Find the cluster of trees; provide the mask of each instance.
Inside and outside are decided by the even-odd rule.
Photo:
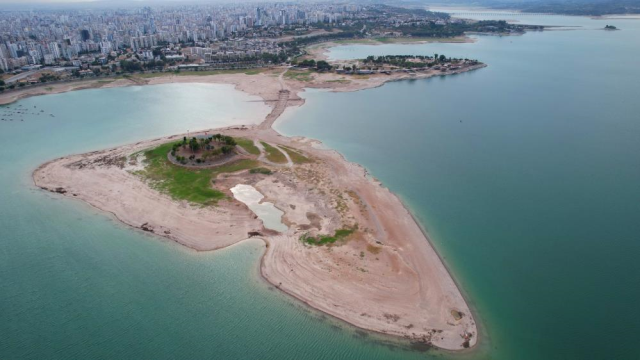
[[[5,89],[15,89],[16,85],[14,84],[4,85],[4,81],[2,81],[2,85],[0,85],[0,92],[1,92],[5,91]],[[19,83],[19,85],[17,86],[21,87],[25,86],[25,83]]]
[[[168,62],[162,58],[158,60],[152,60],[145,62],[133,60],[120,60],[120,67],[123,72],[137,72],[147,70],[160,70],[164,69],[165,65],[169,64],[170,65],[175,64],[175,61]]]
[[[40,76],[39,81],[43,83],[51,81],[56,81],[60,79],[60,77],[56,75],[45,73]]]
[[[460,36],[467,32],[498,33],[521,32],[527,29],[540,29],[543,27],[537,26],[527,26],[510,24],[503,20],[482,20],[484,21],[455,23],[449,23],[442,25],[432,22],[408,25],[404,25],[393,29],[400,32],[406,36],[421,37],[449,37]]]
[[[189,149],[194,153],[200,150],[201,146],[199,141],[194,137],[189,140],[188,145]]]
[[[316,61],[312,59],[308,59],[310,60],[305,60],[298,63],[292,62],[292,64],[296,64],[301,67],[308,68],[314,68],[319,71],[328,71],[332,69],[332,66],[327,62],[323,60]]]
[[[263,61],[263,62],[276,64],[286,62],[288,58],[286,51],[279,51],[278,54],[264,53],[260,55],[259,59]]]
[[[297,63],[298,66],[303,67],[308,67],[306,68],[315,67],[316,65],[316,61],[312,59],[306,59],[308,60],[304,60],[299,63]]]
[[[448,63],[454,61],[458,61],[461,59],[456,59],[448,58],[444,55],[433,54],[435,56],[409,55],[397,55],[375,56],[369,56],[362,61],[366,64],[374,64],[379,65],[386,64],[406,68],[430,67],[439,64]]]
[[[183,164],[187,164],[187,160],[194,160],[198,163],[205,162],[210,157],[222,154],[227,154],[232,153],[237,143],[235,139],[230,136],[226,136],[218,133],[208,137],[199,139],[195,137],[189,139],[185,136],[181,142],[176,143],[172,145],[171,155],[175,157],[177,161]],[[193,154],[188,157],[178,155],[178,151],[180,148],[189,149]],[[196,158],[195,153],[201,150],[205,151],[200,158]],[[216,148],[213,143],[215,141],[222,145]]]
[[[215,140],[229,146],[235,146],[238,144],[237,143],[233,137],[224,135],[218,133],[211,136],[210,139]]]
[[[142,71],[143,67],[141,62],[127,60],[123,60],[121,61],[120,62],[120,68],[125,72],[131,72]]]

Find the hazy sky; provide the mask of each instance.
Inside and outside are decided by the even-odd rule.
[[[116,4],[129,3],[162,2],[198,2],[193,0],[0,0],[0,4],[17,4],[15,5],[23,4],[54,4],[58,3],[62,4],[67,3],[98,3],[107,4],[112,3]],[[234,2],[234,0],[223,1],[219,0],[209,0],[206,2]]]
[[[117,6],[121,5],[132,4],[132,5],[150,3],[150,4],[159,3],[196,3],[200,2],[213,3],[222,3],[245,2],[249,0],[240,0],[242,1],[234,0],[0,0],[0,4],[9,4],[13,7],[20,7],[20,5],[24,5],[28,6],[42,4],[40,5],[71,4],[81,4],[108,5],[112,4]],[[252,2],[260,2],[265,0],[255,0]],[[0,11],[3,10],[1,7]]]
[[[9,3],[13,4],[30,3],[64,3],[83,2],[87,2],[94,1],[96,0],[23,0],[19,1],[13,0],[0,0],[0,3]]]
[[[160,3],[223,3],[246,2],[258,2],[279,1],[277,0],[200,0],[0,0],[0,4],[9,4],[17,6],[21,5],[54,4],[68,4],[79,3],[107,5],[112,4],[116,5],[129,4]],[[301,0],[293,0],[297,2]],[[0,11],[3,10],[1,7]]]
[[[0,0],[0,4],[15,4],[38,3],[48,4],[63,3],[89,3],[94,2],[106,4],[113,3],[119,4],[122,3],[141,3],[148,2],[152,3],[157,2],[221,2],[229,3],[238,2],[240,1],[234,0]],[[252,2],[261,2],[261,0],[255,1]],[[241,2],[247,2],[246,0]],[[278,0],[271,0],[276,1]]]

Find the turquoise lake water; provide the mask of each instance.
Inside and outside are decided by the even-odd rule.
[[[635,337],[640,331],[640,261],[640,102],[636,100],[640,84],[640,20],[595,21],[580,17],[520,17],[523,22],[584,26],[582,30],[544,32],[515,37],[477,37],[477,43],[338,47],[331,52],[332,57],[348,58],[387,53],[435,53],[480,59],[490,67],[451,77],[391,83],[379,88],[351,93],[305,92],[306,105],[286,113],[276,126],[283,134],[316,137],[364,166],[404,199],[426,228],[472,304],[484,329],[479,349],[463,356],[434,351],[423,353],[403,344],[359,331],[309,309],[272,288],[257,276],[262,243],[253,240],[215,253],[197,253],[125,227],[83,203],[42,192],[33,186],[29,175],[39,164],[57,157],[186,131],[255,121],[264,117],[269,108],[228,86],[189,84],[90,90],[27,99],[0,109],[0,118],[12,117],[14,122],[0,122],[0,141],[5,145],[0,164],[0,359],[67,359],[71,358],[236,359],[634,359],[640,356]],[[615,32],[594,30],[610,23],[624,30]],[[29,114],[11,114],[20,104]]]
[[[373,174],[405,200],[429,232],[435,244],[475,308],[479,319],[485,326],[484,348],[474,357],[500,359],[640,359],[635,337],[640,331],[640,260],[640,77],[640,20],[591,20],[586,18],[549,16],[519,16],[521,22],[582,27],[507,37],[476,36],[473,44],[350,45],[331,48],[331,59],[352,59],[385,54],[434,54],[477,59],[490,65],[484,69],[454,76],[390,83],[379,88],[344,94],[313,90],[305,93],[306,105],[287,112],[275,126],[285,135],[302,135],[316,138],[345,155],[349,160],[365,165]],[[623,30],[610,33],[598,30],[610,22]]]
[[[402,344],[364,333],[310,309],[269,286],[259,275],[259,259],[265,247],[260,241],[246,242],[215,253],[199,253],[128,228],[84,203],[35,189],[29,176],[38,165],[54,158],[187,131],[260,121],[271,110],[255,98],[236,91],[230,86],[198,84],[172,84],[153,86],[90,90],[30,98],[0,109],[0,117],[14,121],[0,121],[0,141],[7,146],[0,160],[0,331],[0,359],[238,359],[335,358],[380,359],[396,357],[420,358],[421,354]]]

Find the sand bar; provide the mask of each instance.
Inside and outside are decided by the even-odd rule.
[[[298,93],[306,87],[328,88],[334,91],[353,91],[381,85],[388,81],[443,75],[477,69],[484,64],[445,73],[375,75],[334,82],[337,74],[315,74],[311,80],[301,81],[284,76],[284,68],[274,68],[255,75],[233,74],[210,76],[164,76],[144,80],[146,84],[181,82],[216,83],[234,84],[238,89],[263,98],[273,109],[261,125],[213,129],[230,136],[262,141],[287,154],[285,164],[266,162],[263,148],[255,160],[274,171],[271,175],[241,171],[217,177],[213,186],[229,196],[214,206],[196,206],[185,201],[178,201],[150,186],[139,174],[140,152],[167,142],[181,139],[182,135],[144,141],[116,148],[63,157],[41,165],[33,174],[34,183],[43,189],[83,201],[111,214],[125,224],[174,241],[198,251],[210,251],[235,244],[251,236],[265,240],[265,253],[261,261],[261,275],[277,288],[317,309],[364,329],[424,342],[447,350],[460,350],[477,344],[478,334],[474,318],[459,289],[425,234],[399,199],[358,165],[347,161],[337,152],[319,147],[317,142],[309,139],[284,137],[270,127],[286,107],[302,105]],[[284,214],[282,220],[289,228],[282,232],[266,229],[256,215],[244,204],[234,199],[230,189],[239,184],[251,185]],[[300,240],[307,236],[329,235],[348,228],[352,233],[333,245],[311,245]],[[101,86],[130,86],[133,80],[118,80]],[[295,153],[310,161],[291,164]],[[75,88],[65,87],[53,91],[71,91]],[[23,96],[39,95],[26,92]]]

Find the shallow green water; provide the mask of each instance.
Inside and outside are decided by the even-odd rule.
[[[330,53],[331,58],[363,58],[369,55],[394,54],[444,54],[448,56],[476,58],[490,65],[486,69],[454,76],[391,83],[379,88],[351,93],[305,92],[306,106],[287,112],[275,126],[286,135],[302,135],[316,138],[367,168],[408,203],[425,226],[485,325],[484,349],[473,357],[497,359],[640,359],[636,336],[640,331],[640,261],[640,102],[637,97],[640,90],[640,21],[618,20],[596,21],[583,18],[521,17],[520,21],[581,26],[580,30],[551,31],[515,37],[476,37],[476,44],[377,45],[352,45],[336,47]],[[596,30],[609,22],[624,30],[613,32]]]
[[[259,258],[264,249],[262,242],[252,241],[214,253],[198,253],[128,228],[86,204],[38,190],[31,184],[30,173],[40,164],[53,158],[186,131],[248,122],[264,118],[270,108],[229,86],[191,84],[92,90],[27,99],[0,109],[0,118],[15,120],[0,122],[0,141],[4,146],[0,166],[0,359],[240,359],[331,358],[382,359],[396,357],[420,358],[421,353],[409,350],[407,344],[397,344],[362,333],[309,309],[270,287],[258,277]],[[29,114],[12,114],[15,110]]]

